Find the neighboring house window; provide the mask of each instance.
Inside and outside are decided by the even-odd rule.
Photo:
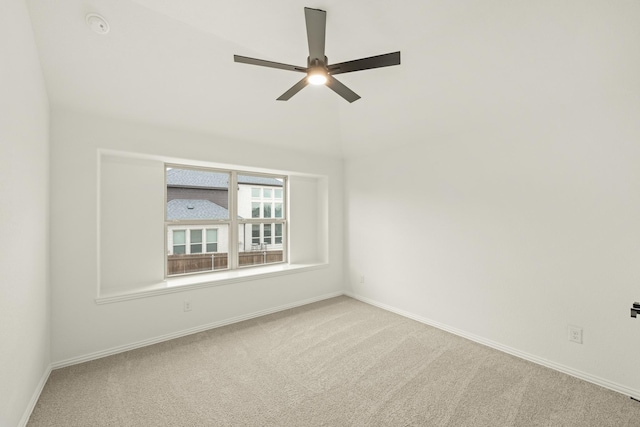
[[[275,226],[275,244],[282,244],[282,228],[283,224],[274,224]]]
[[[225,171],[209,169],[198,169],[174,165],[166,165],[166,194],[167,276],[238,268],[286,261],[286,186],[287,180],[285,176],[253,174],[236,171]]]
[[[202,253],[202,229],[193,229],[191,230],[190,231],[190,239],[191,243],[190,248],[190,253],[193,254]]]
[[[263,227],[263,240],[264,244],[268,245],[272,245],[272,241],[271,230],[272,224],[264,224]]]
[[[278,250],[283,247],[283,227],[284,221],[279,221],[284,219],[284,207],[283,188],[265,183],[262,188],[251,186],[251,210],[250,215],[252,219],[261,219],[260,224],[255,223],[246,229],[246,242],[240,246],[252,251],[261,251]],[[241,185],[239,185],[241,194],[243,190]]]
[[[217,242],[218,230],[211,228],[204,229],[197,226],[192,226],[191,228],[185,229],[171,229],[169,238],[171,242],[169,246],[169,255],[176,255],[208,253],[214,253],[218,252],[218,246]],[[206,237],[206,241],[202,240]]]
[[[252,246],[255,245],[260,245],[261,239],[261,228],[260,224],[252,224]]]
[[[217,252],[217,229],[207,229],[206,232],[206,252],[211,253]]]
[[[186,254],[186,230],[173,230],[173,254]]]

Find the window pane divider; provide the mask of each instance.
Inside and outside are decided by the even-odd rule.
[[[232,270],[237,269],[238,265],[239,248],[238,229],[238,180],[236,171],[231,171],[230,175],[229,190],[229,215],[230,219],[228,253],[228,268]]]
[[[210,225],[229,224],[232,222],[227,219],[224,220],[174,220],[166,221],[166,225],[169,226],[192,225]]]
[[[287,220],[286,219],[278,218],[253,218],[251,219],[238,219],[237,222],[239,224],[265,224],[278,223],[283,224],[287,222]]]

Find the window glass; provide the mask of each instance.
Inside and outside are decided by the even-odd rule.
[[[283,176],[248,175],[244,174],[238,174],[238,213],[239,217],[253,220],[254,222],[241,225],[239,229],[238,258],[237,264],[239,268],[249,266],[281,262],[285,260],[284,251],[285,240],[282,233],[286,207],[284,202],[285,180]]]
[[[277,245],[282,244],[282,225],[284,224],[275,224],[275,244]]]
[[[184,230],[177,230],[173,232],[173,239],[174,245],[184,245],[186,242],[186,231]]]
[[[260,202],[252,202],[251,207],[252,205],[251,213],[251,217],[254,218],[260,218]]]
[[[190,253],[193,254],[202,253],[202,232],[201,228],[196,230],[190,230],[190,239],[191,243],[190,248]]]
[[[186,254],[186,230],[177,230],[173,232],[173,253],[177,255]]]
[[[286,190],[286,177],[274,175],[254,175],[238,172],[230,172],[166,165],[166,230],[167,276],[177,275],[281,262],[285,259],[284,249],[286,242],[282,233],[285,220],[286,207],[283,197]],[[232,226],[238,228],[231,241],[228,230]],[[238,186],[232,189],[229,185],[235,175]],[[230,253],[237,257],[232,263],[229,259]],[[236,201],[236,206],[228,206],[231,199]]]
[[[271,224],[264,224],[263,227],[263,243],[269,245],[273,244],[272,243],[271,228]]]
[[[192,224],[186,229],[173,230],[174,225],[169,225],[169,230],[170,248],[167,258],[167,275],[169,276],[199,272],[205,272],[215,270],[228,269],[228,224],[216,224],[215,228],[210,226]],[[180,244],[176,242],[185,242]]]
[[[208,253],[217,252],[217,229],[207,229],[206,232],[206,252]]]
[[[186,236],[185,238],[187,232],[184,230],[177,230],[173,232],[173,253],[177,255],[183,255],[187,253]]]
[[[228,205],[229,201],[228,185],[230,177],[229,173],[194,169],[166,167],[166,174],[166,217],[167,221],[214,220],[229,219]]]
[[[253,224],[252,227],[252,245],[258,245],[261,243],[260,240],[260,224]]]

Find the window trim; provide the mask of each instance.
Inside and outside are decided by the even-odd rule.
[[[227,270],[221,270],[217,273],[210,272],[194,276],[189,274],[171,277],[143,289],[136,289],[129,291],[111,291],[103,293],[95,299],[96,304],[100,305],[135,299],[151,297],[166,294],[198,289],[221,286],[268,278],[277,277],[328,268],[328,263],[297,264],[286,264],[282,263],[262,265],[252,269],[242,269],[231,272]]]
[[[289,264],[288,259],[288,175],[272,174],[247,171],[235,169],[225,169],[195,166],[164,162],[164,238],[165,242],[164,271],[164,280],[169,280],[192,275],[213,274],[232,271],[263,267],[272,265]],[[229,174],[228,205],[229,219],[185,220],[167,220],[167,168],[186,169]],[[203,241],[206,240],[206,229],[216,225],[224,225],[228,225],[228,251],[227,268],[213,271],[199,271],[173,275],[168,274],[168,226],[184,225],[188,227],[194,225],[202,225],[204,232]],[[238,196],[239,190],[238,175],[282,179],[282,201],[283,207],[282,218],[240,218],[238,214]],[[281,223],[283,231],[282,242],[282,261],[265,264],[258,264],[239,266],[239,226],[246,224],[270,224]],[[261,192],[260,203],[260,214],[263,214],[264,186],[259,184],[246,184],[251,192],[249,199],[252,201],[256,199],[252,194],[253,188],[260,188]],[[275,202],[273,191],[271,201]],[[204,251],[207,243],[202,243]],[[261,240],[263,226],[261,230]]]

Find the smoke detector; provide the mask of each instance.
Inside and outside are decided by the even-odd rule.
[[[86,22],[91,29],[95,32],[99,34],[104,35],[108,33],[110,29],[109,25],[105,18],[97,14],[91,13],[86,16]]]

